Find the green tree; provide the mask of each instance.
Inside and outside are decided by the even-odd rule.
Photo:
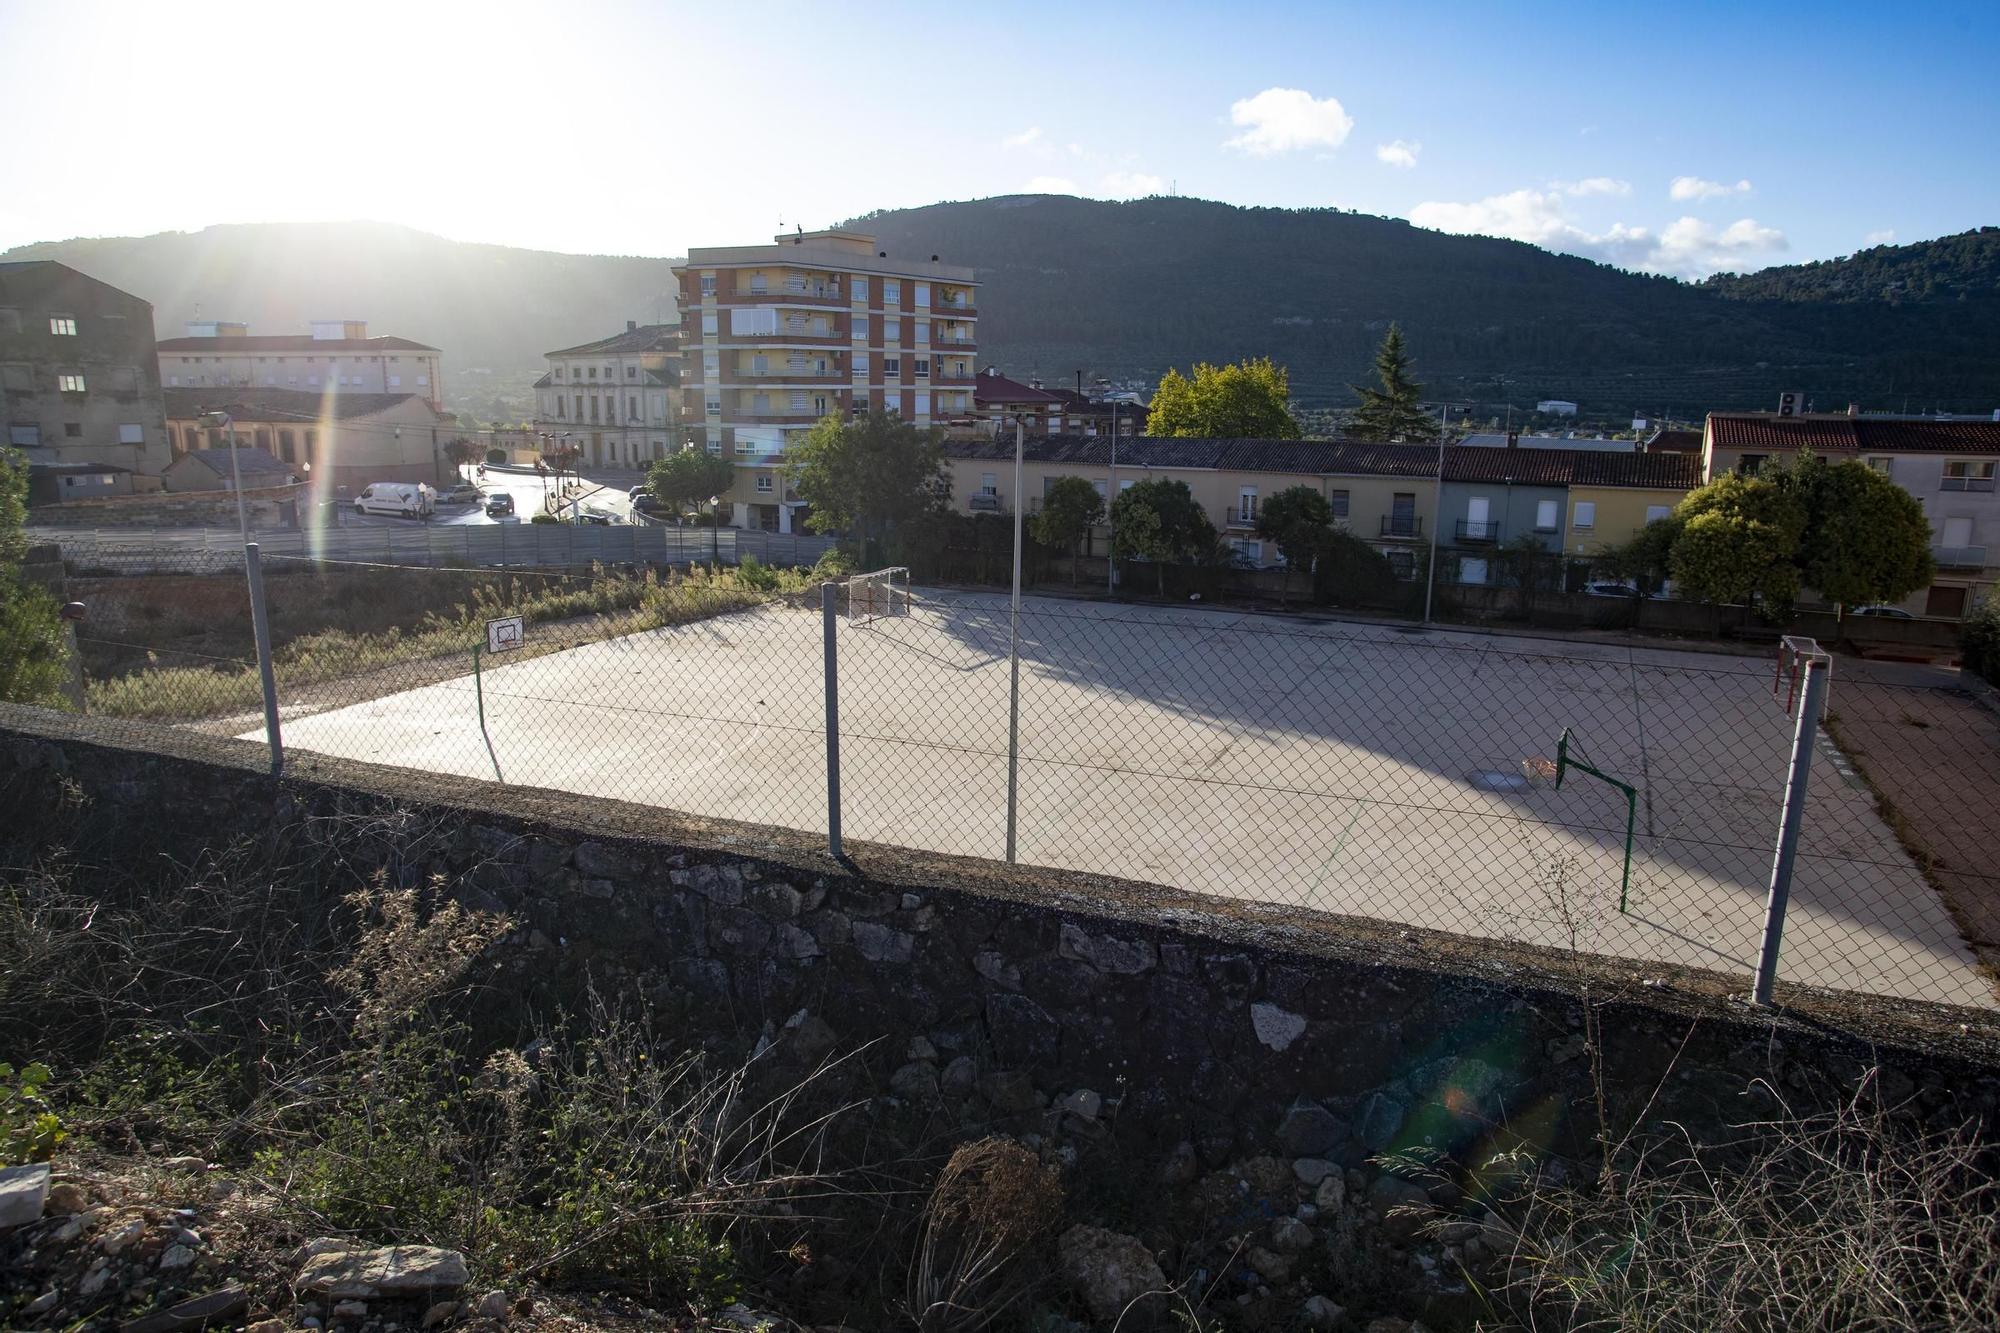
[[[1137,482],[1121,492],[1111,508],[1120,548],[1155,562],[1158,592],[1164,596],[1164,570],[1167,563],[1197,558],[1213,548],[1217,534],[1212,522],[1183,481],[1157,478]]]
[[[727,491],[734,481],[734,467],[727,459],[690,446],[652,464],[647,479],[648,491],[679,519],[690,507],[696,508]]]
[[[1266,357],[1221,366],[1197,362],[1189,378],[1170,368],[1160,381],[1149,404],[1146,427],[1148,435],[1202,438],[1248,438],[1299,439],[1301,431],[1289,407],[1289,372]]]
[[[833,414],[819,420],[791,456],[787,475],[796,492],[812,507],[807,525],[815,532],[845,532],[865,546],[902,522],[940,508],[949,492],[941,429],[919,427],[877,410],[864,419],[848,422]]]
[[[1064,476],[1053,480],[1049,486],[1040,511],[1031,521],[1032,534],[1035,540],[1045,546],[1068,550],[1072,558],[1072,584],[1077,584],[1079,553],[1083,540],[1103,517],[1105,509],[1104,501],[1090,481],[1082,477]]]
[[[1643,593],[1652,593],[1670,576],[1672,552],[1686,520],[1676,511],[1648,523],[1626,543],[1605,553],[1596,564],[1617,578],[1636,580]]]
[[[1374,365],[1379,387],[1350,386],[1362,402],[1347,422],[1346,432],[1351,438],[1389,442],[1425,442],[1437,439],[1440,424],[1419,405],[1423,386],[1411,377],[1411,360],[1398,324],[1392,322],[1376,354]]]
[[[0,450],[0,701],[50,705],[58,703],[67,674],[67,647],[56,600],[44,590],[25,581],[21,566],[27,548],[25,533],[27,473],[26,463],[15,450]]]
[[[1315,600],[1346,606],[1385,604],[1393,598],[1397,582],[1393,566],[1381,552],[1349,532],[1330,530],[1314,569],[1313,592]]]
[[[1309,485],[1295,485],[1275,493],[1265,502],[1258,513],[1256,529],[1260,537],[1275,543],[1284,557],[1286,566],[1281,584],[1281,603],[1288,601],[1291,576],[1294,569],[1304,569],[1310,573],[1332,530],[1332,513],[1326,497]]]
[[[446,459],[456,468],[461,468],[479,459],[482,455],[482,449],[468,437],[460,436],[443,445],[442,451]]]
[[[1831,462],[1810,452],[1802,452],[1794,461],[1767,468],[1761,475],[1801,505],[1805,518],[1797,559],[1801,584],[1843,607],[1897,601],[1931,583],[1937,571],[1930,551],[1931,527],[1920,501],[1891,480],[1856,461]]]
[[[1703,601],[1744,605],[1761,597],[1761,612],[1770,619],[1788,615],[1799,591],[1799,568],[1796,562],[1805,525],[1804,506],[1771,481],[1726,473],[1686,496],[1675,512],[1681,528],[1670,553],[1670,570],[1683,596]]]

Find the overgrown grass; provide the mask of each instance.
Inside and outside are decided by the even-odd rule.
[[[633,577],[600,569],[581,579],[520,577],[473,586],[467,599],[446,612],[428,612],[416,627],[363,634],[330,628],[297,637],[274,650],[274,673],[281,692],[351,678],[416,661],[468,655],[474,643],[483,643],[485,620],[518,614],[534,625],[591,619],[571,626],[557,639],[530,640],[513,658],[531,657],[597,640],[710,618],[781,597],[800,595],[843,570],[837,558],[823,560],[811,570],[772,568],[747,558],[741,568]],[[156,655],[145,669],[88,684],[89,711],[109,717],[179,720],[222,716],[256,710],[261,704],[261,683],[254,665],[188,667],[161,665]]]

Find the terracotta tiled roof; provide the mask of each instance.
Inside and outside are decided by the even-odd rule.
[[[1311,475],[1435,477],[1436,447],[1338,440],[1199,439],[1129,436],[1118,441],[1117,460],[1120,467]],[[1445,479],[1564,487],[1572,484],[1660,489],[1691,489],[1700,484],[1700,457],[1686,454],[1612,453],[1596,450],[1471,448],[1448,449]],[[1110,437],[1034,437],[1023,442],[1025,460],[1105,469],[1111,461]],[[1004,463],[1013,459],[1013,441],[1003,433],[1001,438],[946,442],[947,457]]]
[[[361,339],[317,339],[308,334],[295,335],[246,335],[226,337],[183,337],[160,340],[156,345],[159,352],[218,353],[302,352],[309,353],[378,353],[408,351],[437,353],[440,349],[401,337],[384,336]]]
[[[550,357],[598,354],[628,354],[675,351],[679,345],[679,326],[670,324],[649,324],[636,327],[597,341],[546,353]]]
[[[282,462],[266,450],[241,444],[234,452],[236,456],[232,460],[232,451],[226,448],[193,450],[182,455],[181,460],[199,465],[219,476],[228,477],[235,471],[246,473],[270,473],[291,475],[292,466]]]
[[[1719,448],[1785,452],[1805,448],[1828,454],[1879,453],[1955,453],[2000,454],[2000,422],[1858,417],[1823,415],[1780,417],[1773,414],[1711,414],[1708,419],[1708,435]]]
[[[1652,452],[1680,452],[1699,453],[1703,446],[1702,432],[1697,430],[1659,430],[1647,442],[1647,449]]]
[[[402,393],[320,392],[286,389],[218,386],[210,388],[169,388],[163,391],[166,419],[186,421],[209,411],[226,411],[238,422],[268,421],[272,422],[311,421],[328,418],[343,419],[369,416],[409,403],[421,404],[440,422],[447,418],[431,409],[423,395]]]
[[[1028,403],[1040,405],[1053,405],[1062,401],[1057,395],[1016,381],[990,368],[976,376],[974,394],[975,404]]]

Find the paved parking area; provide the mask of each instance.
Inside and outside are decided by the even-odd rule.
[[[1756,953],[1792,725],[1772,699],[1769,665],[1755,659],[1400,627],[1314,623],[1193,608],[1135,608],[1027,598],[1022,626],[1018,855],[1025,862],[1104,872],[1220,895],[1275,901],[1459,932],[1748,974]],[[286,722],[287,744],[304,749],[812,830],[825,829],[822,640],[817,607],[770,607],[491,667],[484,676],[487,733],[481,735],[469,676]],[[999,858],[1006,844],[1007,610],[1005,597],[919,594],[913,615],[839,627],[845,829],[851,838]],[[1995,999],[1951,917],[1880,817],[1864,784],[1831,761],[1816,764],[1780,977],[1790,981],[1986,1007]],[[1522,775],[1551,758],[1566,727],[1583,756],[1640,790],[1627,886],[1625,798],[1610,785],[1573,773],[1560,790]]]

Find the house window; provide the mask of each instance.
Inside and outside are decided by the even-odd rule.
[[[58,387],[60,392],[71,393],[82,393],[86,391],[85,379],[83,375],[79,374],[62,374],[58,376]]]
[[[1888,456],[1870,456],[1865,459],[1866,466],[1871,470],[1886,476],[1892,475],[1892,458]]]
[[[756,479],[756,491],[761,494],[768,494],[773,492],[773,477],[769,474],[759,474]]]
[[[929,378],[931,362],[926,358],[914,358],[914,376],[921,378]]]
[[[640,419],[639,400],[636,395],[628,395],[628,419],[635,420]]]
[[[1646,520],[1648,524],[1668,517],[1671,512],[1671,506],[1663,505],[1649,505],[1646,511]]]
[[[920,415],[928,415],[931,410],[931,397],[929,393],[920,391],[914,394],[914,411]]]
[[[1256,487],[1242,487],[1239,492],[1239,501],[1237,509],[1237,520],[1243,524],[1255,523],[1257,512],[1258,491]]]
[[[901,319],[891,317],[884,320],[884,342],[889,343],[896,343],[901,341]]]
[[[1573,528],[1580,530],[1594,529],[1595,514],[1595,502],[1580,501],[1575,503],[1573,514]]]
[[[1745,454],[1740,457],[1737,466],[1737,470],[1740,475],[1749,476],[1756,476],[1761,470],[1769,456],[1761,454]]]
[[[901,298],[901,289],[900,280],[892,279],[883,279],[883,301],[886,306],[895,306],[900,304]]]
[[[919,345],[927,345],[931,339],[931,325],[928,321],[920,320],[914,323],[914,334],[915,342]]]
[[[391,375],[388,380],[390,388],[397,388],[401,387],[402,380],[400,375]]]
[[[83,433],[81,424],[76,422],[65,422],[64,427],[64,434],[66,438],[81,438]]]
[[[633,365],[628,365],[626,369],[628,381],[636,379],[638,366]]]
[[[884,357],[884,371],[885,377],[900,377],[901,358],[897,357]]]
[[[281,428],[278,432],[278,442],[280,459],[287,463],[295,462],[295,439],[293,431]]]
[[[119,425],[119,443],[127,445],[144,445],[145,437],[143,425],[138,423],[125,423]]]
[[[705,411],[709,414],[719,414],[721,410],[721,402],[719,398],[710,398],[705,401]]]
[[[1237,555],[1252,564],[1261,564],[1262,554],[1262,545],[1260,541],[1244,539],[1236,539],[1231,544]]]
[[[931,286],[927,283],[915,283],[913,287],[915,305],[919,308],[928,308],[931,304]]]
[[[1415,553],[1407,549],[1395,548],[1384,552],[1394,577],[1401,581],[1413,581],[1415,574]]]
[[[302,461],[308,464],[312,463],[317,447],[317,429],[308,428],[303,431],[303,450]]]
[[[699,276],[699,292],[705,296],[712,296],[716,291],[716,276],[711,273],[706,273]]]
[[[868,295],[869,281],[866,277],[855,276],[849,278],[851,295],[855,301],[865,301]]]
[[[1350,512],[1350,493],[1346,490],[1333,490],[1328,493],[1329,509],[1334,520],[1338,522],[1347,520]]]
[[[430,382],[430,377],[427,375],[420,375],[416,377],[416,385],[419,387],[428,387]]]
[[[565,399],[561,395],[557,395],[555,399],[556,409],[556,414],[559,419],[567,420]]]
[[[1552,499],[1545,499],[1537,502],[1535,530],[1539,532],[1551,533],[1557,530],[1559,521],[1558,502]]]
[[[10,444],[19,447],[37,447],[41,444],[40,428],[38,424],[10,425]]]
[[[1948,491],[1975,491],[1990,492],[1995,489],[1995,462],[1989,461],[1954,460],[1946,463],[1940,489]]]
[[[57,336],[77,336],[77,323],[73,317],[57,316],[51,316],[49,322],[50,334]]]
[[[702,321],[702,331],[704,335],[717,335],[719,330],[719,318],[714,312],[703,314]]]
[[[768,294],[768,280],[765,274],[760,272],[751,274],[749,290],[754,295]]]
[[[588,368],[588,379],[595,380],[598,376],[598,369],[595,365]]]
[[[866,341],[869,337],[870,317],[865,315],[853,316],[851,328],[854,339]]]

